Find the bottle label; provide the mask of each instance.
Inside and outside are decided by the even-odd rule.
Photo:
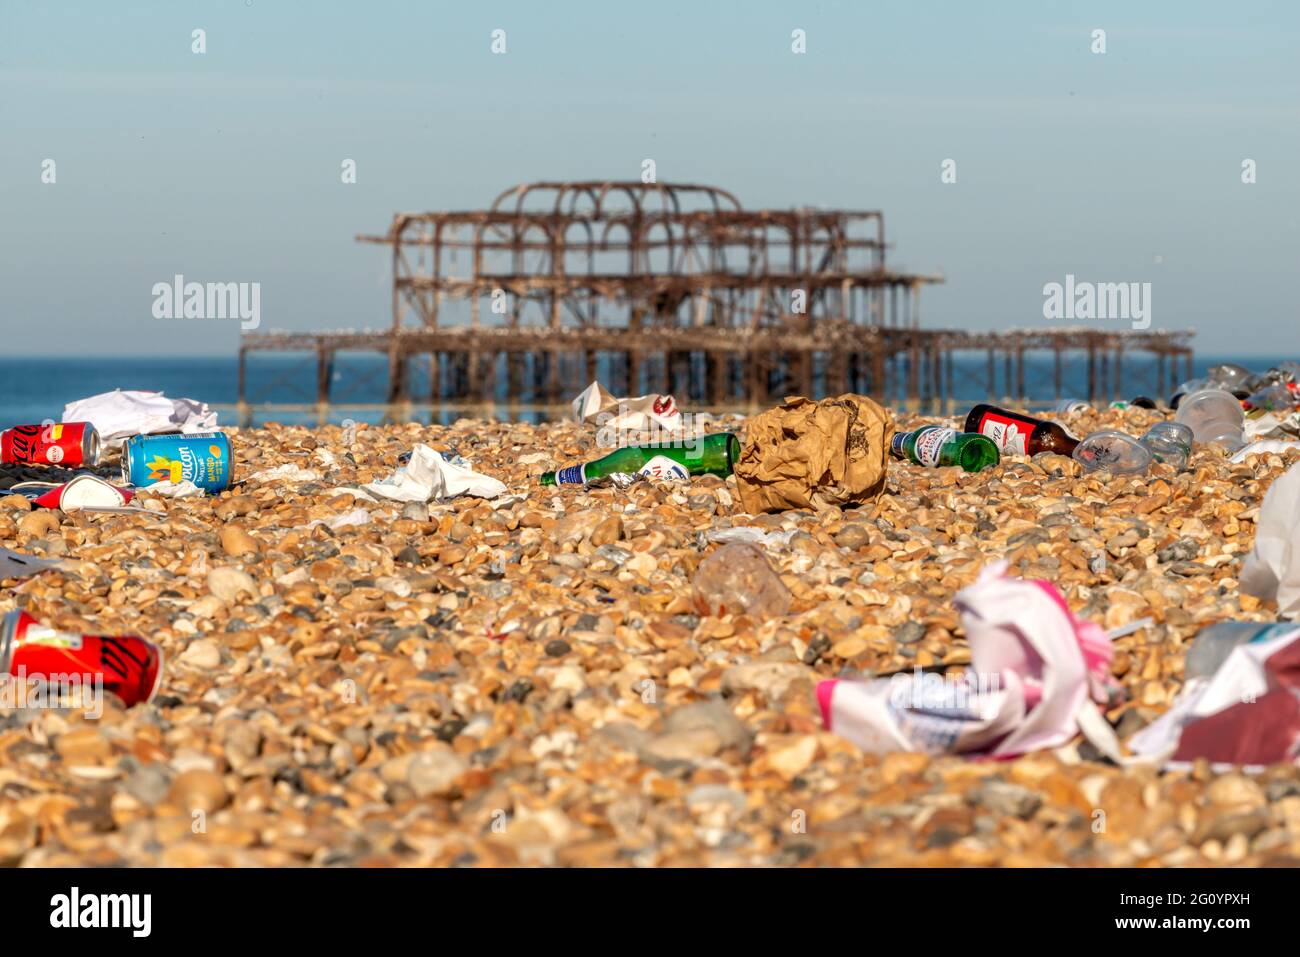
[[[639,471],[639,475],[665,480],[683,480],[688,478],[688,472],[681,464],[666,456],[661,456],[652,457]]]
[[[903,432],[895,432],[891,440],[891,453],[900,458],[906,458],[904,446],[904,440],[909,433]]]
[[[560,469],[556,473],[556,485],[571,484],[581,485],[585,484],[584,469],[584,465],[578,465]]]
[[[979,424],[979,432],[992,440],[998,447],[1000,454],[1009,455],[1025,455],[1027,439],[1034,428],[1020,421],[991,412],[984,412]]]
[[[949,428],[934,427],[920,430],[916,435],[915,454],[918,463],[927,467],[939,467],[941,451],[944,444],[952,440],[958,434],[955,429]]]

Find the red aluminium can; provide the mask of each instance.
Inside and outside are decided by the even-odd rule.
[[[157,646],[137,636],[100,636],[62,632],[42,624],[25,611],[17,610],[6,615],[0,623],[0,674],[40,679],[79,676],[82,686],[100,679],[104,689],[115,693],[127,707],[151,700],[159,687],[162,671],[162,652]]]
[[[28,463],[61,465],[71,467],[98,465],[100,453],[100,438],[92,423],[46,423],[38,425],[18,425],[0,433],[0,463]]]

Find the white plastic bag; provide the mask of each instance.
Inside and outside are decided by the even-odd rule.
[[[62,422],[90,422],[96,429],[105,447],[117,446],[132,435],[181,431],[187,433],[214,431],[217,427],[217,415],[204,403],[189,399],[173,399],[165,397],[162,393],[119,389],[75,401],[65,405]]]
[[[1294,619],[1300,612],[1300,463],[1296,463],[1274,482],[1267,492],[1260,509],[1254,548],[1243,564],[1239,579],[1241,592],[1266,601],[1276,600],[1280,615]]]

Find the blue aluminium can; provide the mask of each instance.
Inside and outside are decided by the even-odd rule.
[[[229,439],[224,432],[185,434],[135,435],[126,441],[122,454],[122,474],[126,483],[136,487],[145,487],[165,480],[177,484],[188,479],[207,493],[217,493],[230,487],[232,464]]]

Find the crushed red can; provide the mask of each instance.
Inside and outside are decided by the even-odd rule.
[[[101,444],[98,432],[92,424],[87,422],[57,423],[48,422],[37,425],[17,425],[0,433],[0,463],[8,464],[19,463],[49,464],[69,467],[96,466],[99,461]]]
[[[6,615],[0,623],[0,674],[53,681],[77,675],[83,684],[102,681],[103,688],[116,694],[127,707],[151,701],[161,683],[163,654],[157,646],[137,636],[101,636],[59,631],[41,623],[25,611],[17,610]]]

